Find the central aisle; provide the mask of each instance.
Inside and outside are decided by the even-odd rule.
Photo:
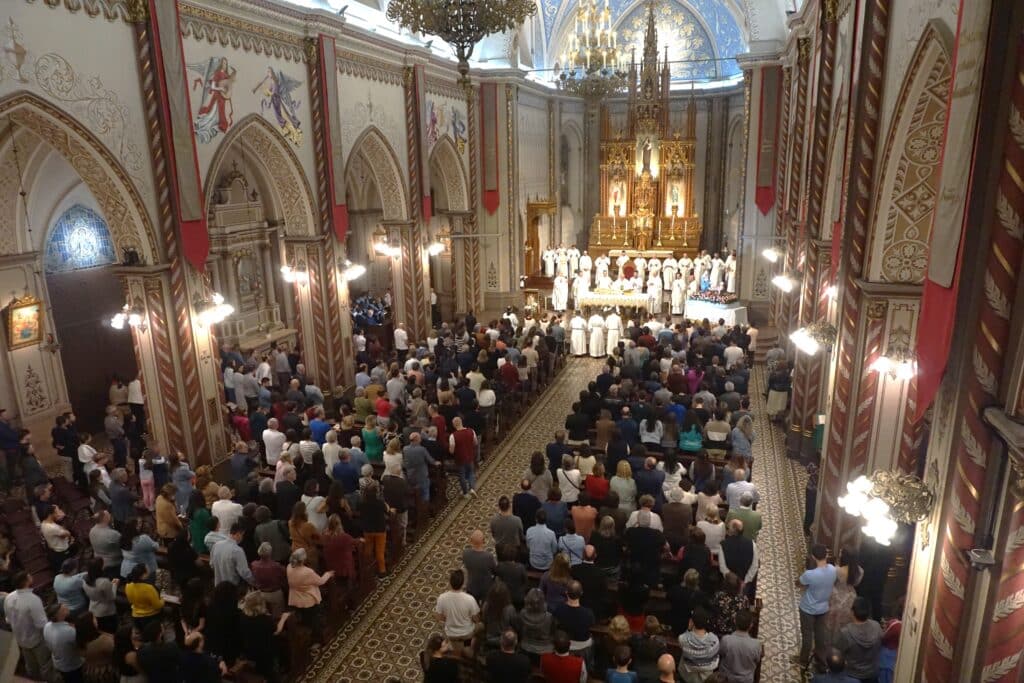
[[[389,676],[405,681],[420,681],[423,677],[416,658],[430,633],[438,631],[440,626],[433,614],[436,597],[446,589],[450,570],[461,567],[461,554],[473,529],[484,530],[490,542],[489,520],[496,513],[498,497],[515,493],[533,451],[544,449],[556,429],[562,427],[571,405],[600,371],[602,362],[592,359],[572,359],[550,387],[488,459],[478,478],[476,498],[456,498],[433,524],[425,537],[408,548],[402,560],[310,666],[305,680],[322,682],[371,681],[384,682]]]

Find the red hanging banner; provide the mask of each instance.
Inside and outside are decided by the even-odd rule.
[[[346,194],[340,122],[335,43],[332,37],[321,34],[318,38],[319,61],[321,66],[319,73],[321,94],[321,114],[324,124],[324,153],[328,160],[326,171],[328,179],[328,200],[330,205],[333,230],[338,241],[344,243],[349,222],[346,200]]]
[[[412,83],[415,114],[415,129],[419,150],[419,159],[421,184],[420,189],[422,219],[428,222],[432,215],[431,178],[430,169],[427,113],[426,109],[426,91],[425,74],[423,65],[414,65],[413,70],[413,78]]]
[[[499,164],[497,84],[491,83],[485,83],[480,86],[481,114],[481,164],[483,180],[482,185],[482,203],[488,214],[494,214],[500,204],[499,184],[500,180]]]
[[[761,70],[761,80],[759,110],[758,143],[755,188],[755,203],[762,214],[766,215],[774,207],[776,196],[776,167],[777,141],[780,115],[782,71],[781,67],[766,67]]]

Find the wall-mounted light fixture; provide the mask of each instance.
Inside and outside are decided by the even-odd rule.
[[[884,355],[879,356],[871,365],[870,369],[881,374],[887,374],[892,378],[898,380],[909,380],[917,375],[917,361],[916,354],[905,346],[899,345],[889,347]]]
[[[212,292],[208,298],[200,298],[194,302],[194,307],[196,311],[196,317],[199,324],[204,327],[208,327],[221,322],[234,313],[234,307],[224,301],[224,297],[216,292]]]
[[[127,300],[121,311],[110,318],[110,324],[112,328],[119,330],[124,329],[126,325],[143,333],[148,330],[148,325],[146,321],[146,314],[145,310],[138,301],[132,302]]]
[[[787,274],[783,273],[772,278],[772,284],[783,292],[788,293],[792,292],[797,283],[796,279]]]
[[[437,256],[444,252],[446,248],[445,244],[439,241],[434,241],[428,245],[426,251],[431,256]]]
[[[830,350],[837,337],[837,330],[832,324],[826,321],[815,321],[806,327],[798,329],[790,334],[790,338],[799,350],[809,355],[814,355],[823,349]]]
[[[889,545],[898,528],[898,523],[913,524],[926,518],[930,513],[935,501],[935,494],[925,482],[913,475],[881,470],[873,473],[870,477],[862,476],[847,484],[847,494],[838,498],[837,502],[850,515],[862,517],[865,521],[862,531],[883,545]]]
[[[347,259],[339,262],[340,275],[344,281],[352,281],[360,277],[366,273],[366,267],[360,264],[353,263]]]
[[[285,265],[280,268],[283,278],[286,282],[291,283],[307,284],[309,281],[309,271],[304,261],[298,261],[294,266],[290,265]]]
[[[780,252],[774,247],[770,247],[762,250],[762,256],[767,260],[772,263],[776,263],[781,256]]]
[[[838,296],[838,290],[837,286],[833,284],[828,286],[825,290],[825,294],[828,298],[832,300],[836,300]]]

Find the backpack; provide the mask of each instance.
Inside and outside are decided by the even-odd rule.
[[[679,446],[681,450],[688,452],[699,452],[703,447],[703,438],[696,425],[692,425],[689,430],[680,434],[679,439]]]

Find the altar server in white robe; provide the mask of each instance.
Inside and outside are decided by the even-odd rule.
[[[619,273],[623,273],[624,267],[630,260],[625,251],[622,251],[617,258],[615,263]]]
[[[598,278],[603,274],[608,275],[610,269],[611,259],[606,255],[601,255],[594,260],[595,271]]]
[[[647,275],[647,260],[640,254],[633,261],[637,276],[642,281],[646,281]]]
[[[570,272],[574,273],[578,272],[579,268],[580,252],[576,246],[573,246],[567,250],[567,256],[569,260],[569,266]]]
[[[596,358],[602,358],[606,355],[605,332],[604,328],[605,324],[605,320],[597,311],[589,318],[588,327],[590,332],[589,341],[589,355]]]
[[[622,326],[622,320],[616,309],[611,309],[605,319],[606,343],[606,354],[611,355],[618,346],[621,335],[623,331]]]
[[[661,278],[651,275],[647,282],[647,288],[649,312],[653,315],[660,314],[662,308],[663,298],[662,282]]]
[[[726,282],[726,291],[729,293],[735,293],[736,289],[736,280],[737,262],[735,250],[728,255],[725,262]]]
[[[570,350],[573,355],[578,356],[587,355],[588,351],[587,342],[587,322],[578,310],[575,314],[570,323]]]
[[[671,289],[671,284],[675,277],[678,265],[678,263],[674,257],[670,255],[662,263],[662,270],[663,290],[668,291]]]
[[[689,271],[685,270],[677,274],[672,284],[671,299],[671,313],[674,315],[684,315],[686,294],[687,279],[688,275],[683,274]]]
[[[549,248],[544,251],[542,255],[542,259],[545,277],[551,278],[555,276],[555,263],[556,259],[555,252]]]
[[[569,263],[567,253],[564,246],[560,246],[556,253],[556,273],[569,278]]]
[[[552,295],[552,307],[555,311],[562,312],[566,310],[568,301],[569,289],[569,283],[566,277],[562,275],[557,275],[554,280]]]
[[[578,308],[579,304],[579,299],[582,295],[586,294],[589,289],[588,285],[582,273],[577,273],[573,279],[571,287],[573,305]]]
[[[723,274],[724,261],[719,256],[716,251],[711,261],[710,285],[710,289],[717,291],[721,289]]]
[[[579,266],[580,270],[589,273],[593,270],[593,260],[586,249],[580,257],[579,262]]]

